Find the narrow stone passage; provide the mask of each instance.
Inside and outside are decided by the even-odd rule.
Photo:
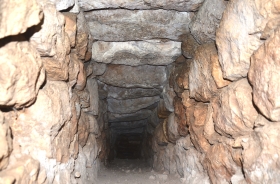
[[[116,159],[106,167],[102,165],[97,179],[97,183],[102,184],[119,184],[117,183],[126,184],[159,184],[163,183],[170,184],[178,184],[182,183],[178,175],[174,175],[168,174],[165,172],[162,173],[154,171],[145,160],[139,159]]]

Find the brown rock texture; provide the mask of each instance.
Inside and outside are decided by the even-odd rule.
[[[252,130],[253,132],[254,122],[258,115],[258,114],[253,105],[252,100],[252,91],[251,87],[246,79],[242,79],[229,85],[225,88],[222,89],[220,94],[219,94],[218,98],[213,105],[214,112],[213,117],[215,124],[215,129],[220,133],[226,136],[239,136],[250,133]]]
[[[210,43],[211,44],[204,44],[197,48],[194,58],[190,65],[189,78],[189,85],[190,97],[192,97],[199,101],[208,102],[212,97],[216,91],[217,89],[215,82],[211,74],[211,64],[210,60],[212,55],[215,55],[217,51],[216,50],[215,45]]]
[[[71,47],[75,47],[76,43],[77,24],[77,15],[73,13],[70,13],[67,12],[63,13],[63,14],[65,18],[65,31],[68,35],[70,40],[70,43]]]
[[[277,71],[280,66],[280,61],[277,56],[280,49],[279,45],[280,37],[280,32],[279,27],[270,38],[252,55],[250,69],[248,75],[250,82],[253,87],[253,97],[254,103],[258,108],[262,114],[273,121],[280,121],[280,111],[279,107],[280,99],[278,94],[280,87],[278,84],[279,82],[280,76]]]
[[[266,25],[271,19],[275,17],[275,13],[280,11],[275,7],[278,7],[277,2],[271,1],[265,3],[265,2],[258,0],[253,0],[245,1],[240,0],[229,2],[223,16],[222,20],[218,29],[217,30],[217,46],[219,54],[219,61],[223,70],[223,74],[224,78],[231,80],[237,80],[241,78],[246,77],[249,69],[250,62],[250,58],[253,53],[264,42],[259,38],[261,38],[261,34],[264,30]],[[266,31],[271,31],[268,27]],[[231,26],[234,24],[236,26]]]
[[[42,66],[42,62],[38,53],[28,42],[24,41],[22,42],[11,42],[0,48],[0,62],[1,66],[0,73],[0,83],[1,81],[0,90],[0,105],[5,105],[18,107],[22,107],[27,106],[33,103],[36,99],[37,94],[39,89],[43,83],[45,79],[45,70]]]

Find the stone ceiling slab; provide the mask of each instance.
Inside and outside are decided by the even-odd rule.
[[[146,65],[134,67],[130,66],[122,65],[111,65],[111,64],[107,66],[107,70],[106,71],[103,75],[98,78],[101,82],[114,86],[132,88],[132,87],[149,88],[161,88],[161,86],[165,83],[167,79],[166,72],[166,67],[162,66],[152,66]]]
[[[134,113],[126,114],[122,114],[112,113],[108,112],[108,121],[111,122],[122,122],[137,121],[146,119],[151,116],[152,112],[151,110],[145,109],[143,110],[141,110]]]
[[[181,43],[172,41],[164,42],[160,40],[147,40],[145,41],[141,41],[119,42],[108,42],[98,41],[93,43],[92,50],[92,59],[98,62],[104,63],[121,64],[133,66],[143,65],[147,64],[152,65],[167,65],[175,61],[176,58],[181,55]]]
[[[185,34],[189,32],[189,24],[194,13],[188,12],[179,12],[171,10],[134,10],[117,9],[113,10],[96,10],[98,11],[84,12],[89,25],[91,32],[95,40],[110,41],[124,41],[145,40],[154,39],[165,38],[173,40],[179,40],[179,35]]]
[[[159,101],[160,97],[158,96],[154,96],[156,97],[145,97],[134,99],[121,100],[113,99],[107,99],[108,105],[108,110],[109,112],[118,113],[122,114],[133,113],[140,110],[148,107]]]
[[[107,96],[108,98],[121,99],[129,99],[145,97],[159,96],[162,92],[162,90],[160,89],[154,89],[136,88],[124,88],[107,85],[103,83],[99,82],[99,86],[104,90],[107,92]]]
[[[95,1],[87,0],[78,0],[80,7],[81,7],[86,11],[97,9],[114,8],[136,9],[153,9],[157,8],[164,9],[171,9],[181,11],[195,11],[200,7],[204,0],[167,0],[169,1],[163,0],[132,0],[134,1],[128,0],[93,0]]]

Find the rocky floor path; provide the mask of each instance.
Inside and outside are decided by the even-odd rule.
[[[101,167],[98,178],[98,184],[154,184],[180,184],[182,183],[179,176],[172,175],[165,173],[159,173],[154,171],[145,161],[138,159],[128,160],[130,159],[115,159],[108,167],[102,166]]]

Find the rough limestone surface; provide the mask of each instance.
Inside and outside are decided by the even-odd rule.
[[[71,47],[74,47],[76,43],[76,39],[77,25],[77,15],[73,13],[64,12],[63,14],[65,18],[65,31],[68,35],[70,40]]]
[[[32,104],[36,99],[37,94],[39,89],[43,83],[45,79],[45,71],[42,66],[42,62],[38,53],[28,42],[24,41],[25,42],[11,42],[0,48],[0,62],[1,66],[0,71],[0,105],[6,105],[10,106],[21,107]]]
[[[196,99],[196,100],[205,102],[210,101],[210,100],[217,89],[215,82],[211,74],[211,64],[210,59],[212,55],[216,55],[216,49],[214,44],[210,43],[202,45],[198,47],[195,53],[195,56],[193,60],[190,64],[189,79],[189,86],[190,96]]]
[[[122,41],[145,40],[163,38],[168,38],[174,40],[179,40],[179,35],[185,34],[189,32],[188,26],[194,13],[184,12],[178,12],[170,10],[136,10],[136,11],[121,9],[116,9],[114,10],[100,10],[88,12],[85,12],[85,16],[88,22],[89,27],[91,32],[95,39],[99,40],[108,41]]]
[[[62,60],[58,60],[52,57],[42,57],[42,61],[45,69],[46,71],[46,77],[48,80],[57,81],[61,80],[64,81],[68,80],[69,68],[70,57],[68,55],[66,58]]]
[[[166,71],[164,66],[149,66],[147,65],[134,67],[130,66],[120,65],[111,65],[111,64],[107,66],[107,70],[106,71],[102,76],[98,77],[98,81],[99,80],[106,84],[114,86],[130,88],[132,87],[153,88],[160,88],[164,82],[165,82],[167,77],[166,75]]]
[[[33,45],[34,45],[41,56],[55,56],[59,59],[64,59],[65,56],[67,51],[65,51],[71,48],[65,44],[65,34],[64,29],[65,19],[63,15],[57,11],[53,4],[49,2],[45,1],[41,1],[43,2],[40,2],[43,9],[44,16],[44,20],[42,25],[39,26],[41,27],[36,27],[37,33],[33,34],[30,40]]]
[[[92,59],[98,62],[116,64],[121,64],[133,66],[144,65],[148,64],[149,65],[167,65],[175,61],[175,60],[181,53],[181,43],[172,41],[163,42],[160,40],[147,40],[143,41],[118,42],[108,42],[98,41],[93,43],[92,50]]]
[[[63,10],[68,9],[68,8],[73,6],[75,2],[74,0],[49,0],[55,4],[57,10],[60,10],[58,11]]]
[[[225,88],[222,89],[220,94],[219,94],[218,98],[213,105],[214,112],[213,117],[215,124],[215,129],[220,133],[226,136],[230,135],[234,137],[239,136],[250,133],[252,130],[253,132],[254,122],[258,115],[258,114],[253,105],[252,100],[252,89],[247,80],[243,79],[236,82],[232,83]]]
[[[70,121],[71,115],[70,102],[67,83],[55,81],[48,81],[42,90],[39,91],[36,102],[31,106],[20,112],[16,121],[12,121],[10,125],[13,131],[14,141],[14,146],[21,150],[19,152],[25,153],[31,156],[35,159],[39,161],[41,166],[46,169],[47,175],[47,181],[54,181],[55,175],[66,181],[69,179],[63,177],[63,167],[70,176],[71,171],[70,167],[73,166],[70,159],[66,164],[58,164],[53,158],[57,157],[55,150],[58,150],[52,142],[63,128],[66,123]],[[62,141],[69,146],[70,142],[70,137]],[[62,145],[57,145],[58,149]],[[66,155],[69,153],[61,153]]]
[[[159,101],[160,97],[158,96],[154,96],[156,97],[146,97],[131,99],[122,100],[114,99],[107,99],[108,105],[108,111],[113,113],[126,114],[133,113],[145,108],[146,108],[154,104]]]
[[[191,33],[188,33],[188,34],[181,36],[182,42],[182,46],[181,44],[182,49],[182,53],[184,56],[185,57],[189,59],[193,58],[194,56],[195,51],[199,45]]]
[[[260,40],[261,34],[260,32],[265,28],[262,24],[263,18],[260,14],[256,6],[256,0],[250,0],[246,1],[240,0],[235,1],[230,1],[227,6],[225,10],[219,27],[217,30],[216,38],[216,42],[219,54],[219,61],[221,65],[223,72],[223,77],[230,80],[237,80],[247,76],[248,71],[250,63],[250,58],[252,54],[264,41]]]
[[[211,73],[214,80],[217,86],[217,88],[221,88],[227,86],[231,81],[224,79],[223,76],[222,70],[221,66],[219,62],[218,55],[216,54],[212,55],[211,56],[211,66],[212,70]]]
[[[72,85],[76,84],[78,75],[80,71],[80,62],[81,62],[78,58],[76,54],[77,53],[71,53],[70,56],[70,61],[68,66],[69,68],[68,74],[69,79],[69,83]]]
[[[164,120],[166,121],[166,133],[168,141],[173,142],[171,143],[175,143],[180,137],[180,135],[178,131],[179,127],[178,129],[178,122],[176,122],[175,115],[174,113],[171,113],[168,118],[168,119]]]
[[[231,148],[224,144],[220,143],[212,146],[210,148],[205,157],[204,161],[204,165],[206,166],[208,173],[210,179],[212,183],[230,183],[231,179],[234,175],[240,174],[243,179],[241,168],[235,163],[231,154]],[[245,182],[244,180],[243,183]]]
[[[9,161],[9,157],[12,150],[12,141],[11,132],[7,123],[5,123],[3,114],[0,112],[0,147],[1,148],[0,155],[0,168],[1,170],[8,166]]]
[[[195,183],[208,184],[210,183],[209,178],[204,170],[202,165],[200,161],[201,153],[196,150],[191,144],[190,137],[183,137],[185,138],[180,138],[176,143],[175,150],[177,169],[178,172],[182,179],[183,177],[184,179],[184,183],[197,184]]]
[[[279,83],[280,75],[278,74],[278,70],[280,67],[280,61],[277,55],[280,50],[279,40],[280,42],[280,31],[278,28],[273,35],[254,53],[251,59],[251,63],[250,68],[248,75],[250,82],[253,87],[253,97],[254,103],[258,108],[262,114],[273,121],[280,121],[280,98],[278,94],[280,87]]]
[[[210,146],[209,142],[206,139],[204,133],[204,125],[205,125],[207,121],[208,109],[208,104],[199,102],[195,105],[193,113],[193,120],[190,122],[191,124],[189,128],[190,134],[191,139],[194,145],[197,150],[203,153],[205,153],[209,150]]]
[[[20,1],[12,0],[14,1],[8,0],[3,0],[2,2],[1,0],[0,11],[0,23],[1,27],[0,32],[0,38],[3,38],[9,36],[16,35],[21,33],[25,33],[27,29],[31,27],[40,23],[43,16],[41,7],[37,4],[36,0],[30,0]],[[13,22],[15,23],[17,24],[13,24]]]
[[[89,102],[90,100],[90,106],[88,108],[84,109],[84,111],[89,113],[93,115],[98,115],[99,109],[99,102],[98,85],[96,79],[87,79],[87,84],[86,88],[89,92],[89,98],[90,96]]]
[[[197,42],[201,44],[209,42],[214,42],[215,40],[216,34],[216,30],[220,23],[221,18],[225,8],[226,8],[227,2],[228,1],[220,0],[205,0],[203,4],[200,8],[198,12],[190,25],[190,29],[191,33],[197,41]]]
[[[79,59],[85,59],[87,50],[88,50],[89,42],[89,34],[90,34],[88,25],[83,12],[80,12],[77,16],[77,27],[76,42],[76,46],[77,54]]]
[[[78,0],[80,7],[81,7],[86,11],[98,9],[117,8],[129,9],[133,10],[138,9],[165,9],[169,10],[186,11],[186,12],[191,11],[195,11],[200,7],[204,0],[172,0],[168,1],[162,0],[136,0],[132,1],[122,0],[99,0],[95,1],[83,0]]]
[[[243,138],[241,143],[243,148],[242,155],[244,162],[244,170],[247,181],[253,183],[279,183],[279,177],[277,177],[279,174],[279,164],[278,166],[279,159],[278,155],[280,150],[277,146],[278,145],[280,124],[277,122],[273,123],[268,121],[264,118],[260,118],[256,123],[264,125],[263,127],[258,127],[254,133],[248,136]]]

